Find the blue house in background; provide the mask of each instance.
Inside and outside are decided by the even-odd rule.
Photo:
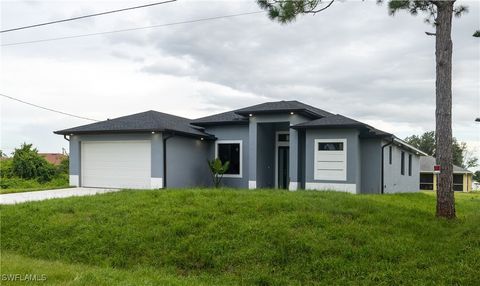
[[[222,182],[225,186],[251,189],[264,188],[323,190],[334,190],[352,193],[383,193],[414,192],[419,190],[419,157],[425,154],[389,133],[341,115],[328,112],[297,101],[279,101],[265,103],[205,117],[193,120],[155,111],[149,111],[68,129],[56,131],[70,141],[70,184],[76,186],[112,188],[170,188],[211,186],[211,175],[206,161],[217,157],[224,161],[230,161],[230,167]]]

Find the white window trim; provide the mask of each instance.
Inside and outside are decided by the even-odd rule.
[[[239,144],[240,148],[239,153],[240,159],[239,174],[224,174],[223,177],[226,178],[242,178],[243,164],[243,141],[241,140],[217,140],[215,143],[215,158],[218,158],[218,145],[221,144]]]
[[[323,181],[347,181],[348,164],[347,159],[347,140],[345,139],[315,139],[314,142],[314,167],[313,165],[314,171],[314,180]],[[332,142],[343,143],[344,150],[345,170],[345,177],[342,179],[337,179],[329,180],[321,179],[317,177],[316,167],[316,163],[318,158],[318,143],[325,143],[327,142]]]
[[[280,134],[288,134],[289,136],[290,132],[288,131],[277,131],[275,134],[275,177],[275,188],[278,188],[278,147],[282,146],[289,147],[290,145],[290,140],[286,142],[284,141],[279,141],[278,138]]]

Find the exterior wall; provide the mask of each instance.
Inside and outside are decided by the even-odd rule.
[[[420,175],[419,166],[420,155],[419,156],[396,145],[392,144],[392,164],[389,164],[389,149],[387,146],[384,150],[384,193],[418,192],[419,190]],[[405,151],[405,174],[401,176],[401,152]],[[412,175],[409,177],[408,168],[408,155],[412,154]],[[382,144],[388,143],[385,140]]]
[[[257,128],[258,132],[257,137],[257,158],[256,162],[257,172],[256,176],[257,180],[257,188],[275,188],[275,133],[276,131],[274,125],[270,124],[258,124]]]
[[[305,130],[299,130],[298,135],[299,138],[298,143],[299,148],[298,153],[299,162],[298,167],[298,177],[299,183],[298,187],[301,189],[305,189],[306,175],[306,168],[305,170],[306,162],[306,141]]]
[[[305,165],[305,176],[306,180],[304,189],[327,190],[333,190],[344,191],[352,193],[360,193],[361,187],[361,153],[359,137],[359,131],[355,129],[307,129],[305,136],[305,152],[306,156]],[[346,166],[347,175],[345,181],[329,180],[314,180],[314,154],[315,150],[314,141],[316,139],[346,139],[347,141],[346,145],[347,167]]]
[[[381,152],[382,148],[382,140],[378,138],[370,138],[366,139],[360,139],[361,157],[361,186],[360,193],[371,194],[381,194],[381,170],[382,156]],[[387,157],[388,155],[388,147],[386,147],[387,151]]]
[[[138,140],[151,140],[151,176],[152,188],[159,188],[163,187],[163,151],[162,134],[158,133],[154,134],[146,133],[140,134],[109,134],[87,135],[75,135],[70,137],[70,163],[69,167],[70,175],[70,185],[75,186],[81,186],[81,141],[115,141]]]
[[[290,125],[293,125],[308,121],[309,119],[303,116],[296,114],[284,113],[286,114],[275,114],[255,115],[249,118],[249,154],[248,158],[249,170],[248,185],[251,189],[256,188],[258,184],[257,179],[261,181],[265,182],[266,178],[259,179],[258,177],[257,167],[261,164],[265,164],[257,158],[258,141],[259,135],[258,125],[264,123],[286,123]],[[290,190],[296,190],[298,187],[298,152],[299,148],[298,143],[298,132],[291,128],[289,128],[290,136],[289,160]],[[273,144],[272,148],[275,148],[275,144]],[[261,171],[260,174],[264,174]]]
[[[472,191],[472,187],[473,175],[469,173],[465,173],[463,176],[463,192],[468,192]]]
[[[250,165],[249,158],[250,151],[249,144],[249,125],[230,125],[226,126],[219,126],[207,127],[205,130],[206,132],[214,135],[219,140],[242,140],[242,178],[232,178],[224,177],[222,180],[222,185],[229,187],[242,188],[248,188],[249,169]],[[211,143],[209,146],[208,156],[209,160],[214,159],[215,155],[215,143]],[[207,176],[210,178],[210,174]]]
[[[212,186],[211,174],[207,162],[209,158],[209,151],[214,142],[204,141],[194,138],[179,136],[174,136],[166,141],[166,159],[167,173],[166,188],[173,188]]]
[[[277,165],[276,156],[276,132],[283,131],[289,131],[289,122],[276,122],[274,123],[258,123],[257,128],[257,142],[256,142],[258,153],[257,151],[256,166],[257,172],[256,177],[257,179],[256,188],[275,188],[276,184],[276,163]]]

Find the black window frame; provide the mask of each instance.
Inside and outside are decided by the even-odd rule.
[[[401,151],[401,165],[400,172],[401,170],[401,175],[405,175],[405,152],[403,151]]]
[[[408,159],[409,159],[408,164],[408,175],[411,176],[412,176],[412,154],[409,154]]]
[[[392,146],[389,146],[389,164],[392,165]]]
[[[340,142],[332,141],[330,142],[318,142],[317,146],[317,150],[320,151],[345,151],[345,149],[344,142]],[[326,149],[324,148],[328,146],[330,147],[334,147],[336,149]]]
[[[280,142],[289,142],[290,140],[290,134],[288,133],[279,133],[277,136],[277,141]]]
[[[231,142],[217,142],[216,151],[216,158],[218,158],[224,163],[227,161],[231,162],[230,163],[229,169],[224,175],[224,177],[232,176],[233,177],[242,176],[242,164],[243,164],[241,156],[242,156],[242,145],[240,141],[238,142],[233,141]],[[223,151],[224,146],[238,146],[238,151],[234,152],[238,154],[238,160],[226,159],[225,160],[225,156],[220,153]],[[229,150],[230,154],[228,155],[232,155],[232,150]]]

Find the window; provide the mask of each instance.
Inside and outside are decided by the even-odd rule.
[[[229,161],[229,170],[225,173],[224,177],[242,177],[242,140],[230,141],[222,140],[216,142],[216,158],[219,158],[223,163]]]
[[[408,175],[411,176],[412,176],[412,156],[413,155],[409,154],[408,159],[409,159],[408,164]]]
[[[289,142],[289,134],[287,133],[282,133],[278,134],[278,142]]]
[[[425,174],[420,174],[420,190],[432,190],[434,189],[433,178],[434,175],[430,173],[423,173]]]
[[[389,163],[391,166],[392,162],[392,146],[389,146]]]
[[[402,151],[401,154],[401,175],[405,175],[405,152]]]
[[[343,151],[344,148],[343,143],[344,142],[325,142],[323,143],[318,143],[318,151]]]
[[[347,176],[347,165],[346,146],[347,142],[346,139],[314,139],[314,180],[321,180],[345,181]]]
[[[453,190],[456,191],[463,191],[463,174],[454,174],[453,177]]]

